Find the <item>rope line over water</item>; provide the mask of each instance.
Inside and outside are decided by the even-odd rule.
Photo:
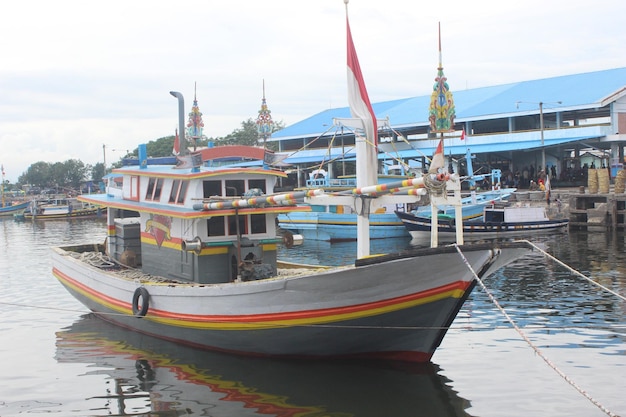
[[[619,298],[623,301],[626,301],[626,297],[608,288],[588,277],[561,261],[557,258],[546,252],[531,242],[527,240],[522,240],[522,242],[525,242],[542,253],[542,254],[565,268],[576,275],[584,279],[590,283],[602,289],[607,292],[612,294]]]
[[[478,283],[491,301],[513,327],[522,338],[545,363],[550,367],[569,384],[598,408],[611,417],[619,417],[618,415],[609,410],[577,384],[554,364],[526,335],[513,319],[499,303],[486,286],[480,277],[475,272],[458,245],[454,243],[454,246],[461,257],[464,263],[471,272]],[[528,241],[523,241],[530,244],[530,246],[537,247]],[[568,266],[559,261],[559,263],[567,267]]]

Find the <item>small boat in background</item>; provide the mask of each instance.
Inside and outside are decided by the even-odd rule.
[[[5,194],[5,174],[4,167],[3,164],[1,168],[2,178],[2,182],[0,185],[1,200],[0,209],[0,217],[16,217],[21,216],[24,212],[30,205],[30,201],[7,201]]]
[[[306,240],[310,240],[336,242],[357,240],[357,220],[360,213],[368,208],[363,206],[335,204],[331,205],[319,205],[311,204],[311,211],[283,213],[278,216],[278,224],[280,228],[302,236]],[[370,239],[381,239],[405,236],[406,231],[402,223],[393,212],[397,210],[408,211],[411,204],[399,203],[381,207],[369,213]],[[340,192],[356,188],[356,176],[344,176],[332,179],[324,170],[314,170],[306,184],[309,190],[322,189],[326,192]],[[380,174],[377,183],[383,185],[408,179],[409,176]]]
[[[29,209],[24,214],[25,219],[30,220],[66,219],[89,218],[95,218],[102,215],[100,207],[93,204],[82,202],[75,198],[69,198],[65,196],[54,196],[50,198],[42,200],[33,200]]]
[[[21,202],[10,204],[3,201],[0,207],[0,217],[12,217],[21,216],[30,205],[30,201]]]
[[[462,213],[463,220],[475,219],[482,216],[484,208],[492,204],[506,201],[518,190],[515,188],[501,188],[501,179],[502,173],[500,169],[492,169],[489,174],[479,174],[473,171],[472,155],[469,147],[467,147],[465,159],[469,176],[462,179],[470,186],[470,195],[461,199]],[[425,206],[419,206],[410,212],[417,217],[432,217],[431,203]],[[454,217],[455,215],[455,207],[451,204],[437,205],[437,214]],[[491,184],[490,189],[482,191],[477,191],[478,181],[486,181],[490,178]]]
[[[482,218],[463,222],[462,230],[467,237],[478,236],[482,237],[505,236],[515,234],[553,230],[565,227],[568,223],[568,219],[549,219],[544,207],[520,206],[508,206],[500,204],[493,204],[484,207]],[[402,212],[396,212],[397,216],[402,220],[407,230],[414,239],[430,238],[432,222],[430,217],[422,217]],[[444,214],[438,216],[438,233],[442,238],[446,236],[455,238],[456,229],[455,218]]]
[[[484,208],[493,204],[507,201],[510,196],[516,191],[516,188],[507,188],[505,189],[498,189],[475,193],[467,197],[461,198],[462,212],[463,220],[475,219],[483,216]],[[422,218],[430,218],[432,215],[431,205],[421,206],[411,212],[415,216]],[[444,215],[454,217],[454,205],[437,205],[438,215]]]

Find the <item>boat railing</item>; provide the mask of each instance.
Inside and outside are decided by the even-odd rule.
[[[316,178],[305,181],[308,188],[322,188],[343,187],[347,187],[352,188],[356,187],[356,178],[330,178],[332,179],[324,178]]]
[[[326,187],[329,186],[328,180],[323,177],[319,177],[321,178],[316,178],[307,180],[306,183],[307,187],[312,188]]]

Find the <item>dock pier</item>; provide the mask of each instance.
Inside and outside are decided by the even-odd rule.
[[[587,230],[590,228],[604,228],[610,230],[626,230],[626,194],[617,194],[610,193],[606,194],[570,194],[569,199],[569,228],[576,230]]]

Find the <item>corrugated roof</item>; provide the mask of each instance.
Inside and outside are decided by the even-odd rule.
[[[520,142],[504,142],[477,144],[472,144],[471,146],[463,145],[447,146],[444,151],[446,155],[460,155],[465,154],[468,147],[470,148],[472,153],[480,154],[488,152],[493,153],[517,150],[522,149],[541,149],[541,140],[532,140]],[[392,157],[399,157],[404,159],[417,158],[427,154],[429,156],[435,153],[435,146],[425,147],[416,150],[403,150],[395,153],[391,152],[386,155],[379,154],[379,159],[388,159]],[[544,147],[548,148],[552,146],[562,145],[568,143],[572,143],[595,138],[595,136],[581,136],[577,137],[573,137],[550,139],[544,140]]]
[[[606,97],[621,91],[615,99],[621,94],[626,94],[626,67],[607,70],[555,77],[473,89],[454,90],[454,80],[450,81],[456,108],[456,122],[504,117],[538,112],[537,103],[541,101],[549,106],[544,106],[544,112],[548,112],[599,107]],[[431,95],[427,95],[389,101],[373,103],[373,109],[379,119],[388,117],[392,127],[419,126],[428,124],[428,108]],[[350,118],[350,112],[348,107],[323,111],[272,134],[271,141],[290,138],[311,137],[327,132],[334,118]]]

